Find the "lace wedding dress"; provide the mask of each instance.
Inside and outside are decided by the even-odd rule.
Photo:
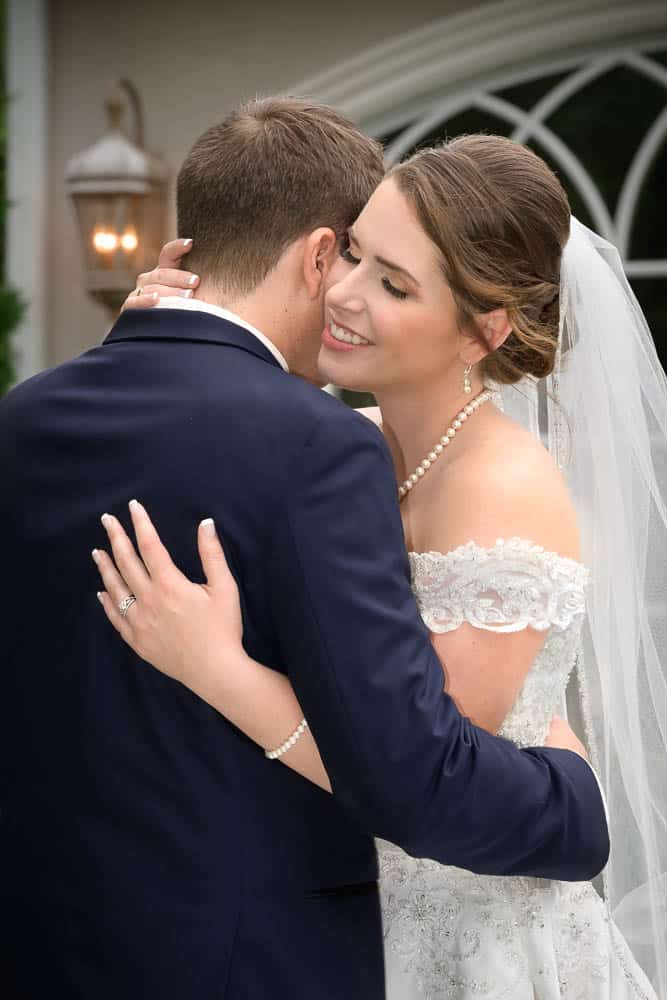
[[[655,993],[608,914],[604,903],[591,883],[567,883],[523,877],[479,876],[429,860],[411,858],[396,846],[378,840],[388,1000],[631,1000],[656,1000]],[[566,685],[577,656],[585,610],[585,589],[589,571],[581,564],[518,538],[485,549],[472,542],[449,553],[414,553],[410,555],[414,589],[424,622],[433,633],[444,633],[465,624],[502,634],[531,627],[546,632],[546,639],[499,734],[522,746],[543,745],[553,714],[562,710]]]

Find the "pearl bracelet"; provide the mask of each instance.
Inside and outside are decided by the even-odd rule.
[[[295,745],[303,733],[308,727],[308,721],[304,718],[294,732],[281,746],[274,750],[269,751],[265,749],[265,756],[267,759],[274,760],[279,758]]]

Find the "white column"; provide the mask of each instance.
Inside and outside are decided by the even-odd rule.
[[[8,108],[7,173],[7,196],[10,202],[7,219],[6,283],[19,291],[29,307],[13,339],[17,356],[17,377],[20,381],[39,371],[46,363],[45,337],[46,245],[47,138],[48,134],[47,115],[48,44],[46,0],[7,0],[6,52]]]

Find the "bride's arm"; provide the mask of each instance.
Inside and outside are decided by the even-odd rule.
[[[292,734],[304,716],[288,677],[253,661],[243,650],[241,617],[237,586],[229,570],[212,521],[199,527],[198,542],[207,585],[193,584],[175,567],[144,509],[133,501],[130,509],[143,564],[118,520],[108,516],[104,520],[120,575],[109,555],[99,550],[93,554],[106,588],[100,599],[112,624],[139,656],[173,678],[182,682],[265,750],[276,749]],[[530,629],[510,635],[489,634],[464,625],[458,631],[432,638],[444,668],[447,688],[463,712],[482,727],[494,732],[510,709],[545,635]],[[469,499],[465,505],[453,494],[448,500],[448,536],[436,540],[442,552],[462,542],[456,532],[475,535],[480,544],[492,544],[500,533],[507,537],[529,530],[536,542],[576,558],[576,526],[567,515],[567,507],[554,508],[554,498],[562,505],[554,480],[529,488],[531,482],[514,480],[509,494],[502,477],[495,488],[488,471],[469,469],[478,488],[481,476],[486,476],[485,504],[476,509]],[[328,792],[332,788],[312,734],[307,728],[295,744],[279,758],[281,762]],[[551,745],[583,753],[583,748],[572,732],[561,725]],[[117,609],[129,586],[138,599],[123,620]],[[529,521],[537,510],[539,523]],[[494,510],[489,526],[488,509]]]
[[[576,514],[562,477],[548,453],[539,443],[521,438],[517,449],[495,458],[487,453],[472,461],[467,458],[451,468],[430,519],[420,525],[420,549],[448,552],[472,540],[484,547],[493,547],[498,538],[520,537],[568,558],[579,560],[579,543]],[[431,636],[445,674],[445,687],[461,712],[482,728],[495,734],[513,706],[529,671],[546,638],[546,632],[529,627],[510,633],[486,631],[465,623],[455,630]]]
[[[235,662],[219,653],[210,659],[210,670],[186,683],[196,694],[226,717],[235,726],[266,751],[278,748],[296,731],[303,718],[303,713],[288,677],[259,663],[248,656],[238,657]],[[310,729],[306,727],[295,743],[277,759],[327,792],[332,792],[331,784]]]

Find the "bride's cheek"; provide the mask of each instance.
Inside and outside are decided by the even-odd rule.
[[[329,271],[328,291],[329,290],[344,279],[351,270],[353,270],[354,265],[346,261],[338,254]]]

